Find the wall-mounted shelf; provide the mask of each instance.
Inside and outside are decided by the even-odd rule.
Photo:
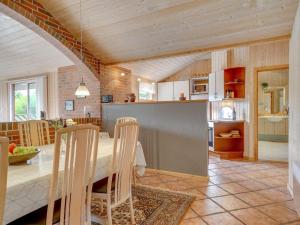
[[[234,98],[231,99],[240,98],[245,98],[245,67],[236,67],[234,68],[229,68],[224,70],[224,97],[226,97],[226,93],[229,89],[230,90],[234,92]]]
[[[243,139],[243,137],[221,137],[217,136],[214,138],[219,139]]]
[[[218,121],[214,122],[214,144],[213,151],[211,148],[210,150],[212,153],[217,154],[223,159],[232,159],[241,158],[243,157],[244,147],[244,121],[231,121],[227,122]],[[227,133],[231,131],[232,130],[238,130],[240,134],[240,137],[222,137],[218,135],[221,133]]]
[[[223,85],[243,85],[246,83],[242,82],[228,82]]]
[[[228,97],[227,92],[230,91],[234,93],[234,97],[228,99],[231,100],[244,99],[245,97],[245,67],[233,67],[235,68],[230,68],[223,70],[211,73],[209,76],[209,100],[212,101],[216,101],[223,100]]]

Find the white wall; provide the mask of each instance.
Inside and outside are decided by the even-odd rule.
[[[289,74],[290,86],[289,94],[290,98],[290,114],[289,121],[290,125],[289,130],[289,163],[290,161],[289,170],[289,190],[293,193],[294,197],[295,204],[299,214],[300,212],[300,137],[300,87],[299,89],[300,81],[300,5],[299,5],[296,16],[290,42],[290,50],[289,54],[290,62],[289,61],[290,67]]]

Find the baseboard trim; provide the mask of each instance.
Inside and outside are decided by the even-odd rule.
[[[206,181],[208,180],[208,176],[192,175],[192,174],[177,172],[162,170],[158,169],[146,168],[146,170],[160,173],[161,174],[177,176],[183,178],[193,178],[202,179]]]

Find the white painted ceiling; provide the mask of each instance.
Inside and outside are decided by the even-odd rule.
[[[175,73],[181,69],[197,61],[211,58],[211,53],[195,53],[197,54],[182,55],[184,56],[169,57],[157,59],[139,61],[128,63],[116,64],[120,67],[127,68],[125,69],[131,70],[132,74],[146,78],[151,80],[158,81],[162,80]]]
[[[290,34],[299,0],[125,0],[82,0],[82,8],[84,31],[84,44],[98,57],[106,64],[125,62],[167,55],[220,46],[282,36]],[[38,0],[67,28],[78,37],[80,32],[79,5],[79,0]]]
[[[67,57],[41,37],[18,22],[9,17],[6,16],[0,12],[0,80],[5,80],[13,78],[39,74],[55,71],[59,67],[73,64]]]

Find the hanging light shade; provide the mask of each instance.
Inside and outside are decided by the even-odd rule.
[[[90,96],[90,93],[87,87],[86,86],[86,85],[83,81],[82,79],[82,81],[77,88],[75,94],[77,97],[83,97]]]
[[[84,82],[83,77],[83,73],[81,70],[82,76],[82,80],[78,87],[77,88],[75,94],[78,98],[83,98],[87,96],[90,96],[90,93],[85,83]],[[81,62],[83,62],[83,53],[82,48],[83,40],[82,25],[82,21],[81,4],[81,0],[80,1],[80,33],[81,43],[80,48]]]

